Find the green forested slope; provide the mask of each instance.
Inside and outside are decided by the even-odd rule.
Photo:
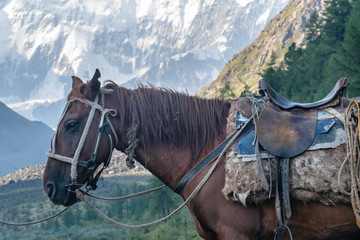
[[[0,240],[12,239],[45,240],[53,239],[59,240],[64,239],[85,240],[126,240],[130,239],[137,240],[156,240],[176,240],[199,239],[191,216],[188,210],[184,209],[165,222],[144,228],[136,229],[128,229],[119,227],[102,219],[85,204],[80,202],[73,206],[63,214],[47,222],[27,227],[13,227],[0,224]],[[0,220],[15,222],[27,222],[37,220],[61,210],[62,206],[53,206],[42,191],[41,180],[21,181],[0,186]],[[154,193],[130,200],[110,202],[90,199],[93,204],[106,214],[118,221],[130,224],[136,224],[153,221],[166,215],[177,207],[183,202],[179,196],[168,189],[163,189]],[[124,176],[104,178],[99,181],[98,188],[94,194],[104,196],[121,196],[162,185],[157,179],[146,176]]]
[[[284,59],[279,66],[270,64],[262,76],[267,81],[278,91],[287,98],[296,101],[306,102],[318,100],[326,95],[331,89],[340,77],[347,77],[349,81],[350,85],[348,89],[349,96],[360,96],[360,0],[333,0],[331,1],[325,1],[326,7],[325,13],[320,17],[316,14],[312,15],[311,21],[307,27],[307,38],[309,41],[305,49],[297,48],[294,44],[289,47]]]
[[[287,6],[276,16],[272,19],[254,42],[233,57],[226,65],[217,78],[211,83],[197,92],[198,96],[209,98],[218,97],[228,97],[239,96],[242,91],[247,88],[251,90],[255,90],[257,86],[257,82],[261,79],[261,74],[267,66],[270,61],[275,60],[275,64],[279,64],[282,60],[289,46],[294,42],[298,46],[304,46],[306,42],[304,30],[306,25],[309,21],[311,14],[316,11],[321,12],[323,8],[323,0],[290,0]]]

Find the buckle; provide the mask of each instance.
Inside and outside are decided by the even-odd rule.
[[[90,190],[95,191],[97,187],[96,181],[95,183],[93,180],[89,183],[86,183],[88,184],[84,187],[89,191]]]
[[[67,185],[66,184],[67,191],[72,192],[76,192],[74,191],[82,187],[83,185],[84,184],[80,184],[76,182],[72,182],[71,184]]]

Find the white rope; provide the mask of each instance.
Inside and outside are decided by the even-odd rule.
[[[95,111],[98,110],[101,112],[99,127],[103,126],[105,119],[109,125],[112,132],[115,138],[115,147],[118,143],[118,138],[115,130],[110,120],[109,115],[113,117],[117,116],[117,111],[114,109],[106,109],[102,106],[98,104],[99,98],[99,94],[97,94],[95,98],[94,102],[90,101],[86,99],[78,98],[74,98],[70,99],[67,103],[58,123],[57,128],[51,142],[51,152],[46,153],[47,157],[51,158],[71,164],[71,181],[76,182],[78,174],[77,173],[77,167],[80,155],[87,137],[91,124],[95,114]],[[81,137],[79,141],[78,146],[73,157],[72,158],[55,153],[56,139],[57,133],[59,126],[68,110],[70,106],[74,101],[78,101],[83,103],[91,107],[91,109],[86,123]],[[114,92],[110,89],[106,89],[100,88],[100,92],[102,95],[102,101],[104,106],[104,98],[105,98],[104,94],[108,94]]]
[[[71,169],[71,180],[76,183],[78,174],[77,173],[77,168],[78,160],[84,144],[90,128],[91,123],[95,113],[96,108],[94,107],[93,107],[90,112],[85,126],[77,148],[74,155],[72,162]],[[97,97],[96,100],[98,99]]]
[[[116,197],[109,197],[111,198],[102,197],[90,194],[87,192],[83,192],[82,190],[83,194],[84,194],[93,198],[101,200],[112,201],[125,200],[133,198],[147,194],[154,192],[163,188],[167,186],[166,185],[162,185],[158,187],[156,187],[151,189],[136,193],[127,195],[126,196]]]
[[[270,186],[265,174],[262,164],[261,155],[260,157],[259,142],[257,132],[257,122],[255,119],[259,119],[259,115],[262,111],[262,107],[260,102],[256,97],[252,96],[251,98],[252,104],[252,117],[254,120],[255,132],[255,137],[253,142],[253,146],[255,143],[255,153],[258,171],[261,185],[265,191],[269,192],[269,200],[271,197],[272,191],[273,190],[269,187],[273,185],[270,182]],[[270,180],[272,180],[271,177],[271,168],[269,168],[270,176]]]
[[[55,145],[56,145],[55,143],[58,130],[58,127],[63,119],[68,109],[73,101],[68,101],[70,102],[67,102],[64,109],[58,122],[57,127],[53,136],[51,140],[51,152],[54,153],[55,153]]]
[[[83,193],[78,189],[74,191],[75,192],[78,198],[86,204],[98,214],[104,218],[105,219],[121,227],[132,228],[137,228],[146,227],[157,223],[167,219],[170,217],[182,208],[185,205],[183,205],[167,216],[163,218],[157,220],[150,223],[141,224],[137,225],[132,225],[121,223],[109,217],[102,212],[93,205],[85,198]]]
[[[358,101],[352,100],[349,105],[346,112],[346,123],[347,143],[347,151],[350,158],[351,187],[351,201],[354,213],[356,217],[359,225],[360,221],[360,199],[359,195],[360,187],[360,171],[359,167],[360,161],[360,151],[359,147],[360,143],[360,107]],[[356,119],[357,123],[353,120]]]
[[[86,204],[98,214],[104,218],[105,219],[121,227],[131,228],[135,228],[146,227],[163,221],[169,218],[179,211],[180,210],[186,205],[187,205],[189,201],[193,199],[194,197],[200,190],[210,177],[211,175],[214,171],[221,159],[224,154],[231,145],[239,135],[242,131],[249,123],[249,122],[253,120],[252,116],[238,131],[233,137],[227,144],[205,176],[189,196],[181,205],[168,215],[152,222],[136,225],[132,225],[121,223],[109,217],[102,212],[89,202],[84,196],[84,192],[78,189],[75,192],[78,198]]]
[[[54,218],[58,216],[70,208],[72,206],[70,206],[61,210],[53,215],[40,220],[35,221],[31,222],[21,223],[15,223],[3,221],[0,221],[0,225],[1,224],[12,226],[27,226],[36,224],[41,223],[45,221],[47,221]]]
[[[341,166],[338,173],[338,185],[342,193],[346,194],[344,195],[349,195],[350,197],[351,193],[352,192],[348,192],[343,188],[341,178],[343,171],[344,168],[346,163],[349,161],[349,155],[347,152],[347,157],[346,155],[345,159],[341,165]]]
[[[68,157],[53,153],[54,152],[50,152],[46,153],[46,156],[50,158],[56,159],[61,161],[64,162],[72,164],[73,158]]]

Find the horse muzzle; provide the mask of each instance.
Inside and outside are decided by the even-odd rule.
[[[77,202],[78,202],[78,199],[74,191],[70,191],[68,187],[66,186],[61,187],[50,181],[49,181],[45,184],[44,185],[44,189],[48,197],[53,204],[58,205],[68,206],[72,205]]]

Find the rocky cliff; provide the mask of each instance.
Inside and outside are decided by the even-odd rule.
[[[256,90],[257,84],[261,77],[260,74],[266,67],[272,56],[276,57],[276,62],[280,62],[284,58],[287,48],[293,43],[300,47],[306,47],[305,31],[304,31],[312,13],[315,11],[320,12],[323,8],[323,0],[291,0],[286,7],[271,20],[256,40],[232,58],[221,72],[215,81],[198,91],[196,95],[209,98],[219,96],[219,89],[223,88],[226,82],[227,82],[234,93],[238,96],[244,89],[246,84],[252,90]]]

